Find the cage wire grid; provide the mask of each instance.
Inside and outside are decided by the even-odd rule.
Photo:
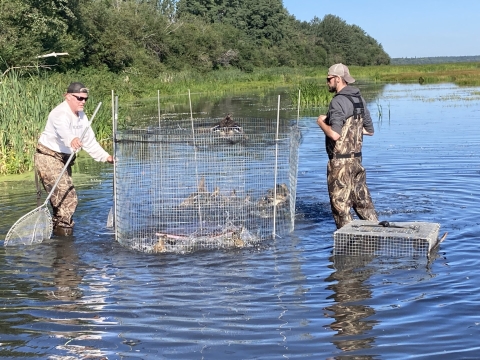
[[[434,248],[438,246],[440,240],[438,238],[440,224],[436,223],[420,222],[404,222],[390,223],[390,227],[384,227],[375,222],[363,220],[355,220],[334,232],[334,244],[333,255],[348,255],[355,256],[368,255],[381,256],[408,257],[429,256]]]
[[[301,137],[298,125],[284,120],[278,123],[276,119],[234,118],[242,127],[240,132],[234,132],[230,129],[214,133],[205,123],[216,124],[220,119],[208,118],[155,122],[143,127],[125,126],[121,130],[114,126],[114,151],[116,161],[114,175],[115,231],[116,241],[129,248],[149,253],[164,252],[189,252],[204,248],[221,248],[249,246],[271,237],[284,235],[294,230],[299,145]]]

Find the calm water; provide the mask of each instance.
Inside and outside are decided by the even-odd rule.
[[[371,100],[369,106],[376,125],[376,135],[365,139],[364,158],[370,189],[381,220],[438,222],[448,236],[434,259],[381,259],[377,261],[361,258],[335,259],[331,256],[334,226],[329,207],[325,179],[326,159],[323,136],[316,126],[314,117],[301,116],[300,123],[303,132],[298,179],[296,231],[290,236],[266,242],[261,248],[203,252],[186,255],[148,255],[121,248],[105,225],[112,200],[112,169],[107,166],[89,163],[76,178],[80,201],[75,237],[70,240],[52,239],[31,248],[0,247],[0,357],[20,359],[311,359],[480,359],[480,291],[479,266],[480,218],[478,214],[480,187],[480,89],[443,84],[430,86],[410,85],[391,85],[363,91]],[[19,217],[36,206],[33,181],[11,182],[0,182],[0,240]],[[275,112],[276,100],[253,97],[227,101],[238,112]],[[287,109],[281,114],[296,119],[296,111]],[[225,113],[220,102],[215,116]]]

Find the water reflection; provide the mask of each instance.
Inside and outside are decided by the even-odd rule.
[[[52,298],[65,301],[70,300],[75,300],[81,298],[82,292],[79,287],[82,280],[82,277],[79,271],[80,266],[80,262],[73,237],[60,238],[54,245],[55,251],[55,257],[53,260],[52,267],[55,290],[47,294]]]
[[[353,256],[339,255],[330,257],[334,270],[325,280],[332,283],[326,288],[334,292],[329,298],[334,300],[333,304],[324,309],[328,311],[327,316],[334,320],[328,326],[336,332],[331,341],[338,349],[347,354],[352,352],[359,353],[378,352],[374,349],[381,345],[376,344],[378,331],[374,331],[375,327],[381,323],[378,319],[377,310],[372,299],[382,292],[388,294],[392,286],[399,285],[404,287],[409,284],[418,284],[435,277],[432,268],[433,262],[441,256],[436,248],[428,258],[424,257],[396,257],[388,258],[371,255]],[[363,355],[360,359],[371,359],[378,358],[377,354]],[[397,309],[399,304],[384,304],[383,308]],[[342,359],[343,355],[335,358]],[[420,300],[421,297],[411,301]]]
[[[75,244],[75,237],[69,238],[53,238],[38,245],[17,247],[5,247],[3,260],[5,260],[3,277],[4,293],[9,292],[19,300],[27,299],[72,301],[80,298],[82,293],[79,287],[82,281],[83,266],[80,261]]]
[[[335,302],[333,305],[326,307],[334,321],[330,324],[330,328],[337,333],[332,342],[339,350],[346,351],[372,348],[375,340],[373,336],[368,336],[368,332],[379,322],[369,317],[375,314],[375,310],[371,307],[367,305],[365,300],[372,298],[372,291],[371,286],[367,281],[376,270],[368,266],[374,258],[374,256],[332,256],[331,260],[335,271],[325,280],[334,283],[326,287],[335,293],[329,298],[333,298]],[[364,359],[369,359],[372,357],[364,357]]]
[[[52,354],[63,354],[69,358],[82,359],[89,358],[104,359],[105,352],[92,345],[91,341],[100,341],[105,335],[105,326],[112,324],[111,320],[98,315],[96,307],[99,301],[98,296],[83,296],[82,288],[90,294],[96,292],[91,285],[85,284],[84,276],[90,272],[98,273],[97,269],[93,269],[81,261],[78,251],[78,240],[73,237],[56,237],[34,246],[14,247],[3,247],[5,264],[0,272],[2,279],[0,290],[4,303],[3,312],[0,318],[0,333],[3,349],[8,355],[21,354],[20,358],[44,358],[53,359]],[[42,346],[36,347],[37,338],[42,339]],[[21,342],[23,334],[30,334]],[[89,342],[88,346],[83,344]]]

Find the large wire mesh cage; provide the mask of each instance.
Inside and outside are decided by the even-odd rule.
[[[114,126],[114,151],[116,161],[114,175],[114,219],[116,240],[126,247],[148,253],[187,252],[204,249],[252,246],[265,239],[286,234],[294,230],[299,145],[301,140],[301,133],[295,120],[256,118],[222,118],[182,119],[119,129]]]

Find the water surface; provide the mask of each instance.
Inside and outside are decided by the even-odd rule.
[[[266,241],[259,247],[233,250],[205,251],[188,254],[144,254],[121,248],[105,225],[112,202],[112,168],[106,165],[87,162],[75,179],[80,201],[76,216],[75,236],[70,240],[54,238],[34,247],[0,247],[0,303],[0,358],[35,359],[326,359],[475,359],[480,353],[479,279],[477,275],[480,257],[478,250],[480,224],[478,201],[480,190],[480,89],[441,85],[388,85],[375,89],[364,89],[376,128],[375,136],[365,138],[363,163],[367,169],[367,180],[381,220],[438,222],[448,236],[433,259],[373,259],[366,257],[335,258],[331,256],[335,226],[330,213],[325,176],[327,158],[324,149],[324,138],[313,117],[302,115],[299,121],[303,135],[298,176],[296,229],[291,235]],[[34,181],[0,181],[0,240],[18,218],[36,206]],[[253,96],[225,100],[209,107],[221,117],[225,107],[250,116],[252,107],[269,116],[276,111],[276,97],[266,99]],[[280,116],[296,119],[296,112],[285,103]]]

